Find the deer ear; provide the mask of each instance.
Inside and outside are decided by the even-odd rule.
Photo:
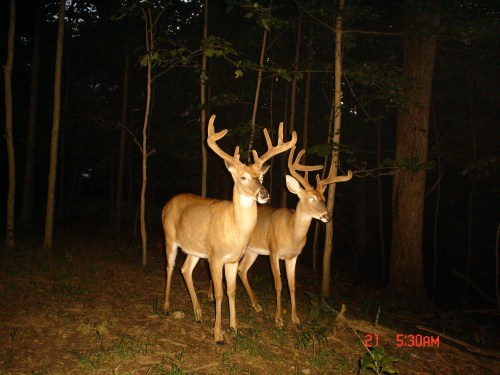
[[[302,190],[302,189],[298,181],[293,177],[289,175],[286,175],[286,184],[289,191],[294,194],[298,195]]]
[[[231,174],[235,171],[235,166],[234,164],[229,162],[226,160],[224,160],[225,165],[227,169],[228,169]]]

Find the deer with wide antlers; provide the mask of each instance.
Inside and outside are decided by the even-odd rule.
[[[348,176],[335,176],[331,174],[323,180],[317,175],[317,185],[315,189],[308,183],[308,171],[322,169],[322,165],[314,166],[301,165],[299,161],[306,150],[301,150],[293,162],[295,147],[293,147],[289,155],[288,164],[291,175],[286,175],[286,184],[289,191],[297,195],[299,200],[294,211],[283,208],[274,208],[267,206],[261,206],[258,210],[258,220],[246,251],[238,267],[238,273],[249,296],[253,307],[258,312],[262,311],[257,299],[248,282],[247,272],[259,255],[269,255],[277,298],[275,321],[277,326],[283,326],[281,299],[282,284],[280,275],[279,260],[284,259],[289,289],[291,305],[291,319],[294,324],[300,323],[297,313],[295,295],[295,271],[297,259],[306,244],[308,230],[313,218],[326,222],[331,221],[331,215],[327,210],[325,203],[324,191],[329,184],[346,181],[352,179],[352,172],[348,171]],[[305,176],[300,175],[298,171],[305,171]]]
[[[277,146],[273,146],[267,130],[263,129],[268,149],[266,153],[260,157],[255,150],[252,151],[254,164],[246,165],[240,161],[239,146],[235,148],[234,156],[227,154],[215,143],[227,134],[227,129],[215,133],[214,126],[215,114],[209,120],[207,142],[210,148],[225,161],[226,167],[231,174],[234,184],[232,201],[215,200],[188,194],[181,194],[174,197],[164,206],[162,213],[162,220],[165,237],[166,255],[166,283],[164,309],[165,313],[169,314],[171,279],[179,246],[187,256],[181,270],[187,286],[192,302],[196,321],[202,322],[202,313],[193,284],[192,273],[200,258],[208,259],[215,292],[216,314],[214,333],[217,344],[224,344],[221,326],[221,305],[223,294],[223,268],[225,273],[230,316],[230,328],[237,330],[235,306],[236,283],[238,263],[246,248],[257,221],[257,203],[268,203],[269,194],[262,184],[263,178],[269,167],[263,164],[272,157],[291,148],[297,142],[297,134],[293,132],[291,141],[283,143],[283,123],[279,126]]]

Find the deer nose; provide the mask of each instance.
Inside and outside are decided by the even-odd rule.
[[[266,203],[268,202],[270,198],[269,194],[266,189],[261,189],[263,190],[260,190],[257,196],[257,201],[262,204]]]
[[[330,213],[326,213],[321,216],[321,221],[326,223],[330,222],[332,217]]]

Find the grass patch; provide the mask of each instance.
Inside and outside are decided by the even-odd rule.
[[[69,352],[74,355],[81,366],[87,370],[96,371],[102,364],[110,361],[117,362],[122,362],[127,360],[136,358],[137,355],[147,355],[149,347],[151,343],[149,335],[143,335],[135,336],[123,335],[117,343],[107,346],[102,340],[98,350],[90,351],[81,351],[77,349],[70,349]]]

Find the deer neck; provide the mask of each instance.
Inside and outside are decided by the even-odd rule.
[[[312,216],[306,213],[303,208],[302,203],[299,201],[296,207],[296,209],[292,216],[292,221],[294,237],[295,241],[301,240],[306,236],[310,226],[312,220]]]
[[[254,229],[257,221],[257,207],[256,200],[247,196],[245,196],[239,193],[236,188],[233,191],[233,219],[236,226],[242,234],[250,236]]]

